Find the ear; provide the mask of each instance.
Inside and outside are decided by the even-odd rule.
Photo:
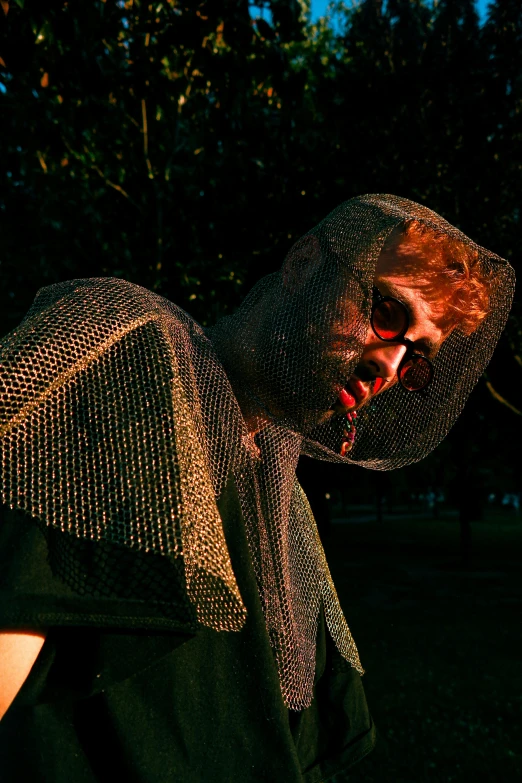
[[[318,239],[312,235],[306,235],[299,240],[294,244],[286,257],[281,271],[283,284],[286,290],[292,293],[296,292],[303,288],[311,278],[314,273],[322,263],[323,257]]]

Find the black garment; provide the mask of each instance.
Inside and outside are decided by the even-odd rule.
[[[230,482],[219,502],[234,571],[249,615],[241,632],[219,632],[199,626],[183,593],[182,564],[161,557],[75,539],[63,532],[41,530],[27,515],[4,508],[0,528],[0,629],[49,629],[45,644],[29,676],[0,725],[1,780],[5,783],[29,779],[32,783],[112,783],[116,774],[129,783],[228,783],[322,781],[355,763],[372,749],[376,737],[359,676],[337,653],[321,619],[318,637],[315,696],[312,705],[301,713],[288,712],[282,700],[279,680],[260,603],[234,484]],[[171,579],[168,595],[158,595],[158,586]],[[145,559],[136,570],[137,558]]]

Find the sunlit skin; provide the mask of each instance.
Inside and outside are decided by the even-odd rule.
[[[358,409],[367,404],[373,397],[386,391],[398,382],[397,371],[407,349],[404,344],[384,341],[378,338],[370,325],[359,364],[345,385],[345,394],[341,394],[339,399],[333,409],[335,413],[341,414]],[[430,359],[434,358],[446,335],[434,321],[433,304],[424,299],[419,289],[414,288],[409,280],[396,276],[387,276],[380,274],[375,277],[375,285],[383,296],[390,296],[398,299],[406,305],[408,311],[410,323],[405,337],[413,343],[413,348]]]
[[[389,342],[380,340],[369,325],[361,358],[354,372],[344,384],[344,389],[334,405],[318,417],[317,423],[324,423],[333,417],[343,416],[368,404],[372,398],[390,389],[398,382],[397,371],[407,349],[402,343]],[[425,299],[418,282],[397,274],[397,258],[391,253],[383,254],[378,258],[374,283],[382,295],[396,298],[406,306],[409,317],[409,327],[404,337],[413,343],[413,349],[430,359],[434,358],[449,331],[444,332],[436,323],[444,307],[444,292],[435,304]],[[242,406],[249,432],[253,436],[265,426],[269,419],[255,404],[245,399]],[[339,361],[343,362],[343,322],[337,321],[332,337],[330,358],[338,357]],[[346,319],[346,330],[353,324],[353,313],[348,313]],[[272,412],[278,413],[271,404]]]

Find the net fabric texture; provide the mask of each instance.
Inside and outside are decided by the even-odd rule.
[[[380,470],[397,468],[423,458],[440,443],[460,413],[469,394],[487,364],[506,321],[514,291],[514,272],[507,262],[479,246],[432,211],[405,199],[383,195],[368,195],[344,203],[292,247],[282,270],[261,279],[234,314],[218,323],[209,333],[243,410],[248,412],[259,454],[254,483],[250,472],[236,476],[249,528],[258,584],[286,703],[297,710],[311,702],[317,609],[323,603],[327,626],[343,658],[362,673],[357,650],[340,607],[311,515],[294,478],[299,454],[336,462],[353,463]],[[376,266],[383,244],[393,230],[412,217],[437,232],[449,235],[477,250],[480,265],[490,278],[490,312],[478,330],[468,337],[454,331],[433,361],[435,380],[426,392],[413,395],[397,384],[358,412],[355,446],[344,457],[340,456],[343,421],[331,408],[360,361],[368,331]]]
[[[246,613],[232,569],[216,501],[232,472],[241,502],[258,589],[286,706],[299,711],[312,701],[318,616],[322,604],[329,630],[343,658],[362,673],[357,650],[339,604],[310,508],[294,474],[299,454],[386,470],[413,462],[429,453],[449,430],[490,357],[505,322],[513,294],[513,272],[506,262],[476,245],[432,211],[394,196],[365,196],[347,201],[292,247],[290,265],[258,282],[236,313],[205,332],[184,312],[160,296],[124,281],[109,279],[77,280],[42,289],[21,326],[2,340],[0,352],[0,451],[3,500],[46,524],[79,538],[182,559],[188,597],[201,624],[224,631],[241,629]],[[339,455],[342,426],[330,409],[360,359],[368,329],[376,262],[384,242],[395,226],[412,217],[477,248],[481,263],[491,276],[491,311],[477,332],[468,337],[453,332],[435,359],[435,381],[427,393],[417,396],[394,386],[359,414],[355,446],[345,458]]]
[[[101,541],[176,558],[183,556],[188,596],[197,609],[198,620],[219,630],[235,630],[243,626],[245,611],[231,566],[216,501],[229,471],[228,461],[233,454],[241,418],[232,394],[216,399],[211,390],[228,384],[218,363],[207,358],[211,347],[198,326],[178,308],[146,290],[117,279],[76,280],[41,290],[21,326],[3,340],[0,360],[1,417],[0,422],[2,500],[59,529],[93,541]],[[226,428],[229,448],[218,458],[213,452]]]
[[[187,594],[183,557],[164,557],[157,554],[151,558],[151,553],[114,544],[102,539],[93,541],[75,536],[64,536],[61,530],[38,520],[38,525],[46,538],[51,572],[81,597],[125,600],[130,598],[143,602],[154,609],[155,616],[163,617],[180,629],[195,633],[200,627],[194,606]]]
[[[506,261],[495,254],[479,246],[437,214],[425,207],[398,197],[371,195],[357,199],[363,209],[375,207],[382,211],[384,221],[393,220],[396,224],[412,218],[432,228],[435,232],[449,235],[477,252],[480,264],[489,280],[489,314],[478,329],[468,337],[457,329],[450,334],[433,360],[434,380],[421,394],[407,394],[398,384],[373,400],[371,406],[362,410],[357,423],[357,437],[353,448],[345,459],[365,467],[381,470],[395,469],[418,461],[431,452],[445,437],[462,411],[466,401],[488,363],[506,322],[514,295],[515,280],[514,271]],[[338,430],[333,419],[306,433],[303,452],[316,458],[337,459]],[[332,243],[331,234],[341,236],[340,226],[347,221],[347,212],[352,202],[347,203],[327,217],[329,236],[325,235],[323,223],[316,230],[322,245]],[[375,264],[375,254],[358,259],[358,274],[365,277]]]

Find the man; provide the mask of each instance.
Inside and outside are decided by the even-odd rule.
[[[1,358],[4,409],[0,421],[4,522],[0,529],[0,621],[4,672],[8,672],[0,740],[8,780],[103,781],[117,773],[134,781],[320,781],[348,768],[372,749],[376,737],[359,678],[364,671],[333,585],[309,505],[294,475],[299,454],[387,470],[422,458],[444,438],[489,359],[509,312],[513,290],[513,272],[506,262],[478,246],[425,207],[391,196],[364,196],[343,204],[292,248],[280,272],[261,279],[236,312],[205,333],[187,315],[159,296],[119,280],[78,280],[41,290],[20,329],[5,338]]]

